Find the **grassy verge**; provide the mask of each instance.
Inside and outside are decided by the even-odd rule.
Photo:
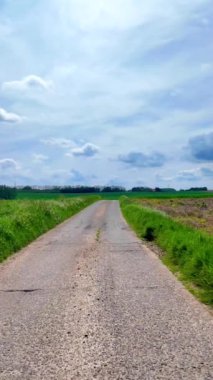
[[[75,214],[98,199],[98,197],[91,197],[85,198],[65,199],[46,201],[0,201],[0,263],[8,257],[8,256],[22,248],[42,234]]]
[[[132,227],[140,238],[156,243],[165,253],[163,260],[165,264],[169,266],[172,271],[178,273],[181,280],[185,283],[189,290],[193,293],[206,304],[213,305],[213,237],[205,233],[182,224],[159,212],[143,207],[124,197],[120,201],[123,214],[127,221]]]

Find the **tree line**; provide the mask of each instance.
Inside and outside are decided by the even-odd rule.
[[[26,186],[18,188],[6,186],[7,185],[0,185],[0,199],[15,199],[17,195],[18,191],[29,192],[45,193],[78,194],[82,194],[113,193],[118,192],[122,193],[135,192],[176,192],[177,190],[173,188],[161,188],[157,187],[153,189],[148,187],[134,187],[128,190],[123,187],[119,186],[105,186],[101,187],[97,186],[58,186],[38,188],[36,187]],[[184,190],[179,191],[208,191],[207,187],[194,187]]]
[[[17,189],[13,187],[9,187],[5,185],[0,185],[0,199],[4,199],[7,200],[11,199],[15,199],[17,194]]]

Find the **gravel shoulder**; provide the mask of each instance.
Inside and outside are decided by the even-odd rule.
[[[0,266],[0,379],[8,380],[91,379],[122,380],[149,380],[158,379],[209,380],[213,379],[213,319],[207,309],[193,298],[152,252],[144,247],[142,243],[129,228],[121,215],[118,201],[101,201],[94,204],[46,234]]]

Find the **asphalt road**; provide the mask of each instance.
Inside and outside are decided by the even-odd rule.
[[[101,201],[91,206],[74,217],[43,236],[0,266],[0,380],[51,380],[93,379],[108,380],[154,380],[158,379],[179,380],[213,380],[213,318],[205,307],[199,304],[183,287],[153,253],[143,246],[126,224],[121,215],[117,201]]]

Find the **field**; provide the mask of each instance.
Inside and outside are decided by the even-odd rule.
[[[70,217],[95,201],[99,197],[93,197],[87,198],[83,198],[67,199],[43,201],[32,200],[30,201],[0,201],[0,262],[7,258],[8,256],[22,248],[35,239],[40,235]]]
[[[198,200],[194,200],[186,199],[182,201],[178,200],[133,200],[123,197],[121,200],[121,207],[123,214],[127,221],[136,232],[139,237],[155,244],[161,248],[164,253],[162,259],[179,278],[184,281],[189,290],[204,302],[213,305],[213,236],[210,234],[212,230],[212,199]]]
[[[137,200],[138,204],[146,207],[150,207],[165,213],[170,216],[174,219],[189,226],[199,229],[210,234],[213,234],[213,198],[199,199],[179,199],[149,199]]]
[[[139,198],[152,199],[164,199],[187,198],[209,198],[213,197],[213,191],[205,192],[197,192],[189,191],[191,192],[183,191],[177,192],[127,192],[105,193],[100,193],[94,194],[99,196],[103,199],[114,200],[119,200],[121,196],[126,196],[135,199]],[[69,198],[81,197],[83,196],[90,197],[95,195],[78,193],[74,194],[63,194],[59,193],[43,192],[23,191],[19,190],[17,197],[19,199],[56,199],[64,197]]]

